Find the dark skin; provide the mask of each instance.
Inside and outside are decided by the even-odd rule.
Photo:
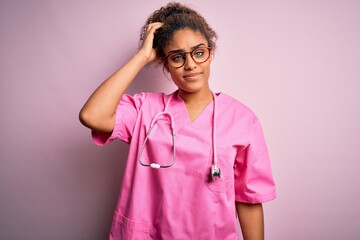
[[[236,207],[241,228],[244,240],[263,240],[264,238],[264,222],[263,209],[262,204],[252,204],[236,202]]]
[[[86,126],[93,130],[110,133],[113,129],[115,121],[115,112],[119,101],[126,90],[143,67],[156,59],[156,53],[152,46],[155,31],[162,26],[162,23],[151,23],[147,30],[147,35],[139,52],[132,57],[128,62],[102,83],[89,98],[81,110],[79,116],[81,122]],[[166,67],[179,89],[179,93],[186,105],[190,121],[194,121],[203,111],[207,104],[211,102],[213,97],[210,89],[208,83],[211,59],[205,63],[198,64],[188,57],[184,66],[179,68]],[[264,239],[264,232],[263,209],[261,204],[249,204],[236,202],[236,207],[243,236],[245,240],[260,240]],[[208,43],[202,34],[189,29],[184,29],[177,32],[169,45],[165,50],[167,55],[170,51],[181,49],[186,52],[191,51],[195,46]]]

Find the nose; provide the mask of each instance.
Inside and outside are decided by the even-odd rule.
[[[192,59],[194,58],[192,58],[190,53],[187,53],[187,55],[185,59],[184,69],[189,70],[193,69],[197,67],[197,63]]]

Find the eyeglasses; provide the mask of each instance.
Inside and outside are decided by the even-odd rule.
[[[211,54],[211,47],[206,47],[203,46],[195,48],[192,51],[188,52],[179,51],[175,52],[172,52],[165,57],[165,61],[167,61],[168,65],[175,68],[178,68],[183,67],[186,61],[186,54],[190,54],[191,58],[198,64],[206,62],[209,58]]]

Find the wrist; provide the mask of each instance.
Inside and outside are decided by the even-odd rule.
[[[142,54],[140,53],[136,53],[133,57],[133,59],[137,61],[138,62],[140,63],[138,64],[145,65],[149,62],[147,58]]]
[[[155,58],[156,53],[154,52],[153,52],[150,54],[148,54],[141,49],[142,50],[140,50],[134,55],[140,60],[138,61],[142,61],[145,64],[152,62],[152,61],[156,59]]]

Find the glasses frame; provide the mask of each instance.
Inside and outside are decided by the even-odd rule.
[[[174,68],[180,68],[184,66],[187,60],[187,54],[189,54],[191,58],[195,63],[200,64],[205,62],[208,61],[211,55],[212,47],[200,46],[195,48],[191,51],[187,52],[180,52],[182,51],[176,52],[172,52],[165,56],[165,61],[167,64],[167,66],[170,66]],[[168,60],[169,57],[174,54],[178,54],[184,56],[185,59],[181,66],[175,67],[170,64]],[[194,59],[193,54],[196,50],[200,50],[198,49],[207,49],[209,51],[209,55],[208,56],[205,60],[200,62]]]

